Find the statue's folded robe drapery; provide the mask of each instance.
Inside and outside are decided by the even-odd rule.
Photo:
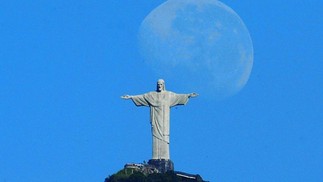
[[[152,129],[153,141],[153,159],[170,159],[169,150],[170,121],[170,108],[177,105],[183,105],[187,103],[189,99],[189,94],[178,94],[168,91],[163,91],[161,92],[151,92],[141,95],[132,96],[131,100],[132,99],[136,106],[150,106],[150,117]]]

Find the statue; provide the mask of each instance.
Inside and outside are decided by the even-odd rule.
[[[195,93],[185,94],[179,94],[165,90],[165,84],[164,80],[160,79],[157,82],[157,90],[140,95],[130,96],[132,95],[125,95],[120,98],[127,99],[131,99],[136,106],[146,106],[150,107],[150,120],[152,128],[152,136],[153,140],[152,153],[152,160],[170,160],[169,148],[170,126],[170,108],[174,106],[180,105],[184,105],[188,102],[189,98],[193,98],[199,95]]]

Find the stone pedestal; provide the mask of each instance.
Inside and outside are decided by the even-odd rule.
[[[161,173],[166,173],[168,171],[174,171],[174,164],[171,160],[159,159],[152,159],[148,161],[148,164],[153,166]]]

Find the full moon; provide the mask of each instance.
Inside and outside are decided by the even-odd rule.
[[[166,80],[166,84],[170,82],[186,91],[194,91],[198,93],[203,97],[213,98],[217,100],[220,100],[238,93],[246,84],[249,78],[252,69],[253,61],[253,48],[251,38],[247,29],[240,17],[231,8],[219,1],[215,0],[168,0],[150,12],[148,16],[144,19],[140,27],[138,36],[139,42],[139,50],[146,64],[154,71],[157,76]]]

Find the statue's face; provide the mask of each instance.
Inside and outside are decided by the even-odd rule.
[[[158,81],[157,84],[157,91],[160,92],[164,90],[164,83],[160,81]]]

